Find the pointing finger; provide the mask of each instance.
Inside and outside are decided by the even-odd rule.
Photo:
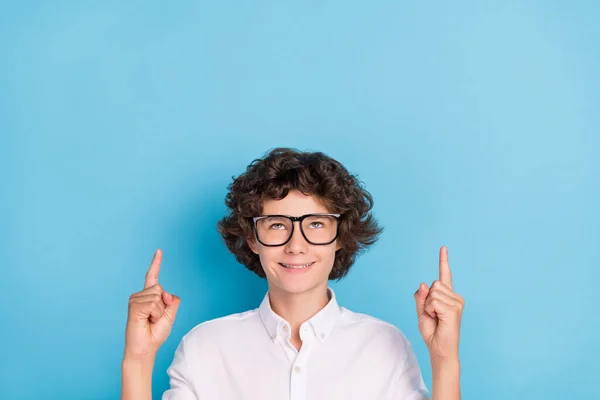
[[[158,277],[160,270],[160,266],[162,259],[162,251],[158,248],[154,255],[152,262],[148,271],[145,278],[145,282],[144,289],[148,288],[158,283]]]
[[[452,290],[452,277],[448,261],[448,252],[446,246],[442,246],[440,250],[439,265],[439,280],[446,285]]]

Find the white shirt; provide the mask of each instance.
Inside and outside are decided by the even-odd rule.
[[[330,302],[300,327],[301,348],[298,352],[290,341],[291,334],[290,325],[272,310],[267,292],[259,308],[207,321],[196,326],[183,337],[175,352],[173,362],[167,370],[170,380],[170,388],[162,395],[162,400],[352,400],[425,400],[429,393],[424,383],[420,369],[410,343],[401,331],[393,325],[365,314],[356,313],[338,306],[334,291],[329,287]]]

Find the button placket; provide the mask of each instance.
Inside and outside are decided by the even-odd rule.
[[[307,361],[313,349],[314,345],[313,338],[308,328],[304,326],[301,330],[301,336],[303,343],[292,366],[291,371],[291,400],[306,400],[307,370]]]
[[[291,370],[290,385],[290,400],[306,400],[306,369],[302,366],[300,361],[300,357],[298,357]]]

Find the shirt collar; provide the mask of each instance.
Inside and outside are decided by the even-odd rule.
[[[302,325],[308,325],[312,327],[314,335],[322,342],[326,339],[332,330],[337,320],[340,313],[340,309],[338,305],[334,291],[329,286],[328,291],[330,299],[326,306],[323,308]],[[268,333],[273,339],[277,336],[279,329],[289,325],[286,321],[272,310],[270,303],[268,292],[266,293],[259,307],[259,313],[263,323]]]

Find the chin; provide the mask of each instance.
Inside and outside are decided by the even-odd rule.
[[[280,290],[281,290],[289,294],[293,294],[295,295],[305,293],[315,289],[315,288],[319,286],[319,284],[302,284],[304,285],[296,284],[285,284],[285,283],[279,286]]]
[[[283,291],[287,292],[291,294],[297,294],[313,290],[319,287],[327,287],[328,283],[328,276],[318,279],[314,279],[314,277],[292,276],[281,276],[279,275],[276,280],[276,287]]]

